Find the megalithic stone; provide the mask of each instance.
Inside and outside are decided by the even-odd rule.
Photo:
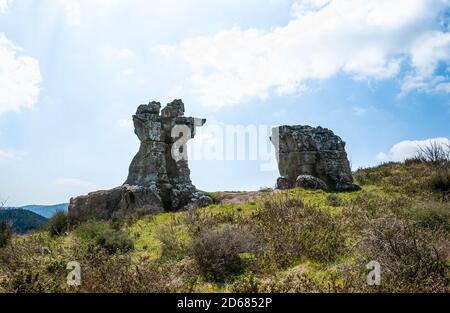
[[[161,106],[159,102],[151,102],[147,105],[140,105],[133,117],[135,132],[140,141],[140,149],[130,164],[128,177],[125,183],[131,185],[145,186],[149,187],[154,186],[159,190],[163,202],[166,209],[179,209],[188,203],[196,189],[190,179],[190,171],[188,167],[187,156],[185,142],[195,136],[195,128],[204,125],[207,119],[202,119],[184,116],[184,103],[180,100],[175,100],[160,111]]]
[[[345,142],[338,136],[328,129],[320,127],[313,127],[305,125],[298,125],[292,126],[284,125],[272,129],[272,133],[271,140],[276,149],[278,165],[280,176],[277,181],[277,188],[282,189],[300,187],[341,191],[349,191],[361,189],[353,183],[352,173],[345,149]]]
[[[69,219],[73,224],[93,219],[119,219],[138,210],[146,212],[157,212],[165,210],[178,210],[194,202],[198,206],[204,206],[212,203],[212,199],[197,189],[191,182],[186,150],[186,142],[195,136],[195,128],[203,125],[207,120],[184,116],[184,103],[180,100],[174,100],[161,110],[161,105],[158,101],[138,106],[135,116],[133,114],[134,131],[140,141],[140,148],[130,165],[128,177],[123,185],[113,189],[93,192],[87,195],[70,199],[69,210]]]

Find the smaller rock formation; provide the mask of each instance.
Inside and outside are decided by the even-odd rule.
[[[82,196],[70,199],[69,210],[69,217],[72,224],[92,219],[109,219],[123,216],[139,209],[148,212],[155,212],[165,210],[176,210],[181,209],[192,203],[198,206],[205,206],[212,203],[212,199],[194,187],[190,179],[190,171],[188,167],[186,144],[188,140],[194,137],[196,127],[204,124],[207,120],[184,116],[184,103],[180,100],[175,100],[160,111],[162,105],[158,102],[140,105],[133,117],[135,132],[141,143],[138,152],[130,164],[128,177],[124,185],[110,190],[99,191],[90,193],[86,196]]]
[[[85,196],[81,196],[70,199],[68,215],[71,223],[75,224],[92,219],[100,219],[107,220],[120,219],[138,210],[142,213],[150,213],[161,212],[163,209],[162,202],[156,190],[153,188],[138,186],[123,185],[112,189],[92,192]]]
[[[320,127],[316,128],[302,125],[290,126],[273,127],[272,132],[271,140],[275,147],[277,152],[277,158],[279,171],[281,176],[277,180],[277,189],[284,189],[298,187],[302,187],[312,189],[319,189],[339,191],[349,191],[361,189],[357,185],[353,184],[352,174],[345,150],[345,142],[328,129]]]

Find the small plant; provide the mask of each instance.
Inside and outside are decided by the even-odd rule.
[[[339,195],[335,193],[331,193],[327,195],[326,202],[329,205],[333,207],[338,207],[342,205],[342,201]]]
[[[223,281],[233,275],[239,274],[243,271],[245,263],[239,254],[253,250],[253,239],[235,226],[227,225],[221,229],[207,229],[200,232],[193,242],[192,249],[193,256],[197,263],[201,272],[209,279],[216,281]]]
[[[450,163],[448,163],[443,166],[440,166],[431,177],[430,180],[430,185],[433,190],[441,192],[443,201],[447,198],[450,193]]]
[[[58,236],[62,235],[67,232],[69,223],[68,221],[68,217],[66,213],[62,211],[58,211],[48,220],[45,226],[45,227],[51,236]]]
[[[89,247],[97,246],[102,248],[109,254],[114,254],[118,252],[128,252],[134,248],[133,242],[125,232],[112,228],[108,223],[104,222],[87,222],[79,226],[76,231],[79,237],[87,243]]]
[[[0,248],[2,248],[6,246],[10,241],[12,236],[12,231],[9,225],[6,221],[0,221]]]
[[[156,233],[158,238],[161,243],[162,247],[162,257],[169,259],[174,259],[181,260],[187,253],[188,248],[188,244],[187,240],[182,240],[181,236],[182,238],[183,233],[177,227],[173,221],[169,223],[161,226],[157,228]]]

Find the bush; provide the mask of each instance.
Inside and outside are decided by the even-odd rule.
[[[450,145],[440,143],[436,141],[432,141],[429,145],[425,146],[419,146],[417,150],[417,154],[416,158],[421,160],[426,163],[437,164],[450,161]]]
[[[239,228],[229,225],[227,225],[221,229],[206,229],[201,231],[194,239],[192,246],[192,250],[193,256],[204,276],[214,281],[223,281],[233,275],[239,274],[243,271],[245,263],[239,254],[253,250],[254,246],[252,238],[245,234]]]
[[[175,259],[180,260],[184,258],[188,251],[188,240],[182,240],[183,235],[183,230],[178,227],[173,220],[169,223],[161,226],[156,229],[156,234],[162,246],[162,257],[168,259]]]
[[[424,291],[445,291],[450,282],[448,279],[448,268],[446,261],[445,242],[440,244],[439,240],[444,240],[449,237],[441,231],[429,231],[422,229],[414,222],[406,220],[401,220],[395,217],[385,217],[374,220],[369,229],[363,242],[362,254],[366,257],[366,261],[375,260],[381,264],[382,276],[382,284],[385,291],[395,292]]]
[[[326,202],[329,206],[336,207],[342,206],[343,202],[338,194],[333,193],[329,193],[326,198]]]
[[[430,185],[433,190],[438,191],[442,193],[443,201],[450,193],[450,164],[446,163],[445,165],[440,167],[436,169],[435,173],[431,176],[430,181]]]
[[[92,248],[93,245],[98,246],[105,250],[109,254],[114,254],[118,252],[128,252],[134,248],[133,242],[126,233],[120,230],[114,229],[106,222],[89,222],[82,224],[78,227],[76,232],[79,237],[87,243],[89,248]]]
[[[438,202],[431,201],[427,202],[421,203],[415,205],[411,210],[410,216],[417,222],[419,226],[430,229],[435,230],[441,229],[446,231],[450,233],[450,202]]]
[[[59,236],[67,232],[69,223],[68,222],[68,217],[66,213],[62,211],[58,211],[48,220],[45,226],[45,227],[51,236]]]
[[[307,258],[324,262],[331,261],[344,251],[344,241],[340,221],[329,213],[318,208],[304,205],[300,199],[296,198],[290,198],[285,195],[266,202],[261,210],[256,214],[257,224],[257,236],[263,240],[265,245],[264,253],[268,260],[268,264],[275,264],[284,267],[291,265],[300,259]]]
[[[0,221],[0,248],[2,248],[6,246],[10,241],[12,236],[12,231],[9,225],[6,221]]]

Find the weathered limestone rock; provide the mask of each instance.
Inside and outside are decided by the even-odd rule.
[[[350,167],[345,150],[345,142],[328,129],[320,127],[316,128],[302,125],[290,126],[285,126],[276,127],[272,129],[272,133],[271,140],[277,151],[278,168],[281,176],[277,179],[277,188],[281,189],[292,188],[296,186],[315,189],[326,189],[340,191],[350,191],[359,189],[359,186],[354,184]]]
[[[141,142],[140,148],[129,168],[129,174],[125,184],[151,187],[155,186],[161,197],[164,208],[168,210],[179,209],[203,195],[195,197],[196,187],[191,183],[186,153],[183,144],[195,136],[195,127],[203,125],[207,120],[190,117],[184,117],[184,103],[180,100],[174,100],[159,112],[161,107],[160,102],[151,102],[147,105],[141,105],[133,117],[135,132]]]
[[[92,219],[102,219],[106,220],[119,218],[128,215],[138,209],[149,213],[162,211],[162,204],[161,199],[154,188],[138,186],[123,185],[112,189],[92,192],[85,196],[81,196],[70,199],[69,210],[69,220],[74,224]]]
[[[110,190],[94,192],[87,195],[71,199],[69,207],[69,214],[71,221],[78,222],[92,218],[109,219],[115,214],[131,211],[137,208],[151,211],[164,210],[175,210],[183,208],[188,204],[194,202],[199,206],[210,203],[207,196],[202,192],[197,190],[190,180],[190,173],[187,160],[186,142],[195,136],[195,128],[204,124],[207,120],[184,116],[184,103],[180,100],[174,100],[161,110],[161,104],[157,102],[151,102],[147,105],[140,105],[133,117],[135,132],[141,143],[138,152],[130,164],[128,176],[124,185]]]

